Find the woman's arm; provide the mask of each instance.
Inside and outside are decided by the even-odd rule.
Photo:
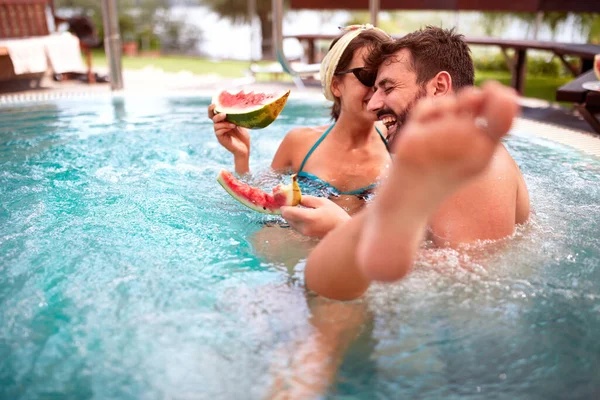
[[[298,153],[303,151],[306,146],[304,142],[307,138],[307,134],[310,128],[295,128],[288,132],[281,143],[272,161],[271,168],[276,171],[285,172],[295,169],[294,160]]]

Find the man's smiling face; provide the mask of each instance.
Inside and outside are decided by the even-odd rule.
[[[379,67],[373,95],[368,104],[368,109],[377,113],[378,119],[382,121],[388,129],[388,139],[393,139],[406,121],[409,112],[421,97],[428,96],[424,85],[417,84],[417,76],[414,70],[413,71],[410,51],[406,49],[402,49],[389,58]]]

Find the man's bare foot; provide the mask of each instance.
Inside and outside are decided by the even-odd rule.
[[[428,221],[444,200],[483,171],[493,158],[502,137],[507,134],[518,111],[515,91],[493,81],[484,85],[482,89],[474,88],[465,89],[457,95],[433,100],[426,97],[417,105],[394,145],[394,163],[390,176],[381,187],[375,201],[369,210],[356,253],[359,265],[365,277],[371,280],[393,281],[401,278],[408,272],[424,236]]]
[[[491,159],[501,138],[507,134],[518,111],[515,91],[496,82],[488,82],[481,88],[467,88],[456,95],[434,100],[425,99],[417,105],[406,126],[401,133],[394,149],[397,168],[418,171],[425,176],[430,176],[450,186],[459,185],[478,174],[485,168]]]

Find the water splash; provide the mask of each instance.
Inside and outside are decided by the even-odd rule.
[[[273,382],[273,365],[286,365],[299,346],[315,337],[321,305],[305,295],[302,278],[303,259],[314,243],[290,230],[264,227],[277,219],[256,214],[235,203],[214,181],[219,169],[232,169],[232,156],[217,145],[206,111],[209,99],[138,98],[67,100],[1,110],[0,143],[0,389],[1,398],[75,397],[80,398],[260,398]],[[591,397],[600,363],[600,348],[593,334],[600,329],[600,161],[565,147],[524,135],[509,137],[506,144],[524,172],[531,194],[534,216],[510,238],[498,242],[473,245],[465,252],[425,248],[409,278],[394,285],[374,285],[367,296],[357,339],[347,352],[330,396],[362,398],[440,398]],[[267,172],[272,157],[285,132],[299,125],[321,125],[328,122],[325,104],[290,101],[277,123],[252,134],[252,183],[268,190],[286,178]]]

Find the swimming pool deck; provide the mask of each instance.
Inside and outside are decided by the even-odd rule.
[[[194,95],[211,97],[216,91],[224,89],[233,90],[251,87],[260,91],[269,91],[292,90],[291,98],[324,100],[319,85],[309,85],[303,90],[297,89],[292,82],[270,81],[255,82],[252,77],[246,77],[234,79],[221,77],[217,75],[195,75],[189,72],[168,73],[158,69],[149,67],[141,70],[123,70],[123,78],[126,89],[121,94],[139,94],[150,93],[155,94]],[[516,127],[522,130],[575,148],[590,154],[600,157],[600,138],[583,119],[569,110],[543,100],[527,98],[521,98],[522,114],[516,123]],[[23,102],[48,100],[60,98],[73,98],[103,95],[111,96],[110,85],[105,83],[89,85],[78,81],[55,82],[48,77],[43,80],[40,88],[13,91],[8,93],[3,85],[4,92],[0,91],[0,104],[13,104]],[[100,69],[96,70],[101,73],[107,73]]]

